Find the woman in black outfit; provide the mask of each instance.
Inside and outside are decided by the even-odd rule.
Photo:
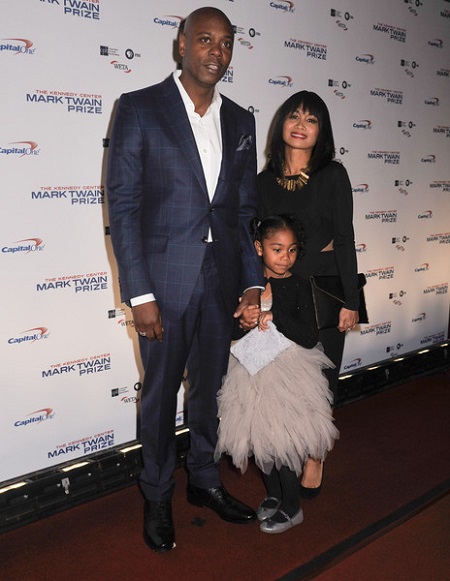
[[[303,228],[305,240],[305,255],[292,268],[293,272],[304,276],[315,275],[340,275],[344,291],[345,305],[341,310],[338,327],[319,331],[319,339],[326,354],[335,365],[335,369],[326,370],[331,390],[335,395],[344,346],[345,332],[358,324],[358,311],[357,264],[352,220],[353,214],[353,203],[351,187],[347,172],[341,164],[333,160],[335,152],[333,135],[329,113],[325,103],[316,93],[301,90],[282,104],[275,117],[269,147],[269,162],[267,168],[258,175],[257,182],[259,197],[259,218],[275,214],[293,215]],[[317,495],[321,488],[323,465],[322,461],[311,458],[305,463],[301,485],[302,496],[311,498]]]

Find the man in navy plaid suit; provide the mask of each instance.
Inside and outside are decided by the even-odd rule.
[[[154,551],[169,551],[175,544],[171,505],[176,457],[174,422],[178,389],[186,367],[189,380],[187,420],[191,443],[187,461],[189,476],[187,495],[190,504],[209,507],[226,521],[240,523],[254,521],[254,511],[231,496],[221,484],[218,465],[213,458],[217,437],[217,412],[216,395],[227,368],[233,323],[247,304],[260,304],[260,288],[264,286],[261,264],[252,244],[250,222],[256,213],[256,156],[254,119],[252,115],[218,92],[216,85],[226,71],[232,56],[234,33],[231,23],[224,13],[214,8],[201,8],[188,16],[179,35],[179,49],[183,67],[158,85],[121,95],[110,141],[107,182],[111,236],[118,265],[122,299],[132,306],[135,329],[139,333],[141,354],[145,370],[142,398],[141,436],[145,463],[139,482],[145,498],[144,521],[144,540]]]

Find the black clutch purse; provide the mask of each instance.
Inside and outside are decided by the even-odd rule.
[[[319,330],[328,328],[337,327],[339,323],[339,315],[341,308],[345,305],[343,288],[339,275],[319,275],[309,277],[310,281],[317,325]],[[365,274],[361,273],[358,276],[359,302],[359,323],[368,323],[368,319],[364,293],[364,287],[366,283]]]

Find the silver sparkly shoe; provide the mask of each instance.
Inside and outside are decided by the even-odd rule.
[[[303,510],[300,508],[298,512],[290,518],[284,511],[280,510],[276,513],[282,515],[284,519],[283,522],[278,522],[270,518],[263,521],[260,525],[260,530],[265,533],[274,534],[282,533],[291,528],[302,523],[304,519]]]
[[[277,512],[280,505],[282,502],[275,497],[270,496],[265,498],[260,504],[256,512],[258,520],[262,522],[270,518]]]

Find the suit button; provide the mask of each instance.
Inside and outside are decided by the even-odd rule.
[[[203,236],[201,241],[204,243],[207,243],[208,242],[208,238],[207,236]]]

